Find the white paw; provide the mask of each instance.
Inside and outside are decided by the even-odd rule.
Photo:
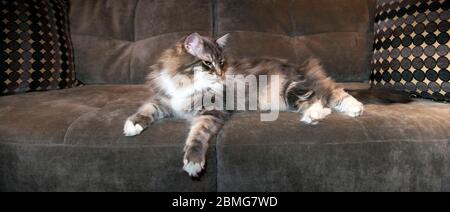
[[[363,114],[364,108],[363,104],[357,100],[353,97],[351,96],[347,96],[349,97],[344,98],[340,104],[336,107],[336,110],[345,114],[351,117],[355,117],[359,116]]]
[[[330,114],[332,112],[330,108],[324,108],[320,101],[313,103],[308,109],[305,110],[301,119],[302,122],[309,124],[317,124],[318,122],[318,120],[320,120],[324,118]]]
[[[200,163],[189,162],[186,160],[184,160],[184,163],[183,170],[187,172],[189,176],[194,177],[198,177],[201,172],[204,168],[205,163],[204,162]]]
[[[124,127],[123,132],[125,136],[134,136],[139,134],[143,131],[143,127],[141,125],[137,124],[133,124],[133,122],[129,120],[128,119],[125,123]]]

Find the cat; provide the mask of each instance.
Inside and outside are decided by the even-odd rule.
[[[395,94],[387,95],[381,92],[361,91],[352,91],[348,92],[338,85],[329,77],[325,73],[318,59],[310,58],[301,65],[294,64],[282,59],[265,57],[257,58],[234,59],[227,56],[224,51],[229,35],[225,35],[217,39],[203,36],[197,33],[192,33],[179,41],[172,47],[163,52],[156,64],[151,66],[152,70],[148,77],[148,82],[153,94],[138,110],[125,121],[123,132],[125,136],[134,136],[139,134],[153,122],[168,117],[178,117],[186,119],[191,122],[190,129],[184,146],[183,169],[192,177],[199,177],[206,164],[205,158],[209,141],[216,136],[232,111],[215,109],[209,109],[205,107],[195,110],[191,107],[196,103],[201,102],[206,89],[216,95],[215,100],[224,100],[223,88],[226,84],[225,80],[227,76],[237,75],[250,76],[279,76],[276,83],[269,81],[266,86],[270,91],[270,87],[279,86],[280,92],[276,94],[280,100],[279,111],[293,111],[300,114],[300,121],[309,124],[317,124],[319,120],[323,119],[334,110],[351,117],[357,117],[363,114],[364,105],[349,93],[367,100],[372,95],[381,101],[390,102],[408,102],[403,96]],[[259,96],[258,105],[260,110],[267,110],[270,105],[264,104],[270,101]]]

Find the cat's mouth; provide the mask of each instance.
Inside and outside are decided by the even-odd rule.
[[[210,77],[206,77],[206,80],[210,81],[212,83],[220,83],[221,79],[219,77],[215,76],[208,76]]]
[[[206,79],[210,81],[213,82],[219,82],[219,79],[216,77],[210,77]]]

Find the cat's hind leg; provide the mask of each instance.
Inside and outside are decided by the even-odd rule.
[[[290,108],[296,111],[301,114],[300,122],[301,121],[308,124],[317,124],[319,120],[323,119],[331,113],[331,109],[324,105],[320,99],[315,98],[315,92],[305,87],[302,82],[288,82],[291,84],[287,84],[286,87],[284,96],[286,101]]]
[[[169,109],[158,101],[154,102],[150,101],[145,103],[140,107],[136,113],[127,118],[124,125],[123,132],[124,136],[133,136],[138,135],[146,128],[152,123],[157,120],[161,119],[170,115]]]
[[[214,137],[215,137],[222,126],[224,121],[224,114],[220,111],[207,111],[197,116],[192,120],[191,127],[184,149],[184,153],[183,164],[184,162],[183,170],[187,172],[189,176],[194,177],[199,177],[200,174],[205,167],[206,159],[206,154],[208,147],[208,142]]]
[[[328,107],[352,117],[356,117],[362,115],[364,107],[362,103],[357,100],[352,96],[346,92],[335,83],[325,72],[319,61],[315,59],[310,59],[302,69],[305,73],[306,83],[310,89],[314,90],[315,97],[322,100],[323,105],[324,109]]]
[[[351,117],[357,117],[363,114],[364,108],[363,104],[346,92],[342,88],[338,88],[334,90],[333,89],[331,97],[329,101],[329,106],[335,110],[339,112],[343,113]]]
[[[319,120],[323,119],[327,116],[332,112],[330,108],[324,106],[320,100],[313,100],[309,102],[304,102],[299,105],[298,113],[299,112],[301,113],[301,117],[300,121],[304,122],[305,123],[314,125],[318,123]]]

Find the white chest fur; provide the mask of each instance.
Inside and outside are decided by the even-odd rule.
[[[196,71],[195,75],[193,80],[186,76],[182,75],[177,75],[173,76],[164,71],[162,71],[159,77],[161,89],[170,97],[170,106],[171,108],[177,116],[185,117],[192,112],[191,107],[193,100],[192,98],[199,98],[194,96],[194,94],[207,90],[208,88],[217,91],[221,92],[222,85],[218,83],[216,77],[205,73],[200,71]]]

